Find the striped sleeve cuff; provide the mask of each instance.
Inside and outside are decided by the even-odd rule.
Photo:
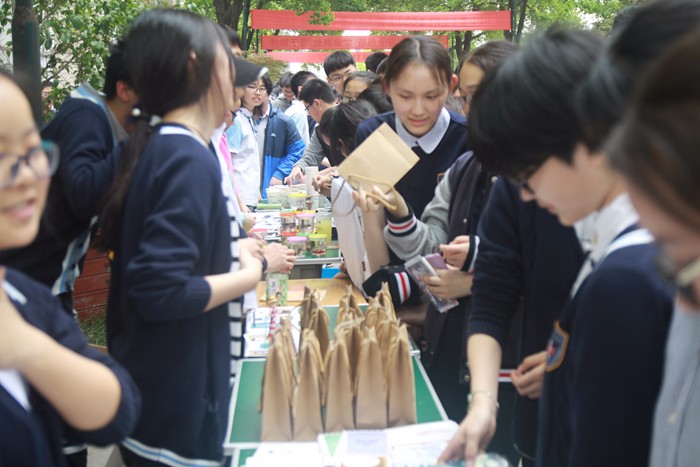
[[[416,230],[417,224],[417,219],[412,211],[411,211],[408,216],[398,219],[393,219],[389,217],[387,221],[387,224],[389,232],[392,236],[401,237],[407,236],[411,234]]]

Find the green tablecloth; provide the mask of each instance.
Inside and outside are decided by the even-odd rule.
[[[229,454],[238,449],[254,448],[260,441],[261,425],[261,417],[259,411],[259,406],[265,360],[243,360],[241,370],[233,390],[228,419],[228,429],[225,442],[225,449]],[[424,423],[448,419],[422,366],[415,355],[413,356],[414,374],[415,380],[417,417],[418,423]]]

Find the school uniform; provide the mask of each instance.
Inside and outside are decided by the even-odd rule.
[[[446,172],[459,156],[468,151],[468,127],[466,119],[461,115],[443,108],[433,128],[419,139],[409,133],[393,111],[368,118],[360,123],[356,132],[355,145],[359,146],[367,137],[383,123],[387,123],[408,146],[412,149],[419,159],[418,163],[394,186],[413,209],[419,219],[422,215],[425,207],[433,197],[437,185]]]
[[[654,406],[661,384],[664,348],[672,310],[672,296],[668,286],[658,276],[655,265],[658,250],[648,232],[636,226],[637,217],[627,195],[623,194],[599,212],[594,227],[594,248],[584,263],[571,292],[571,300],[556,320],[547,348],[547,365],[540,405],[540,422],[536,462],[538,466],[593,466],[648,465]]]
[[[48,467],[65,465],[65,458],[62,452],[62,438],[69,432],[74,439],[102,446],[117,442],[129,434],[138,419],[140,406],[140,397],[135,385],[127,372],[110,357],[89,347],[75,322],[61,311],[61,305],[46,287],[15,270],[8,268],[5,281],[2,286],[10,301],[25,321],[45,333],[65,347],[77,353],[106,365],[116,376],[121,387],[121,398],[115,416],[105,427],[91,431],[79,431],[67,426],[53,407],[42,395],[29,385],[16,370],[0,369],[0,463],[3,467],[36,466]]]
[[[41,132],[41,137],[59,144],[60,155],[58,168],[52,179],[47,199],[47,203],[37,236],[29,246],[0,252],[0,262],[22,271],[51,289],[54,295],[62,296],[65,311],[72,314],[72,295],[73,285],[80,273],[81,263],[90,244],[91,229],[95,224],[102,194],[110,185],[113,174],[106,161],[116,144],[126,137],[126,133],[101,96],[88,85],[84,84],[72,92],[52,121]]]
[[[700,314],[697,309],[688,309],[677,301],[667,341],[662,389],[656,404],[651,451],[650,467],[696,467],[700,458],[700,444],[697,437],[700,432]]]
[[[504,350],[510,340],[520,341],[519,350],[516,361],[545,349],[551,330],[552,323],[568,301],[570,291],[584,258],[582,247],[574,229],[562,226],[556,217],[537,206],[535,202],[523,202],[516,187],[502,176],[495,184],[478,227],[479,253],[476,259],[472,290],[472,308],[467,325],[468,337],[477,334],[485,334],[495,339]],[[518,396],[515,402],[514,439],[518,450],[530,458],[534,458],[537,432],[537,401]],[[522,307],[522,326],[512,327]],[[509,338],[509,333],[517,333],[513,339]]]
[[[240,299],[203,312],[212,294],[204,276],[225,273],[239,268],[237,240],[241,233],[233,208],[223,195],[221,167],[209,145],[182,126],[169,124],[156,128],[144,149],[134,173],[126,199],[119,243],[115,249],[107,318],[107,334],[110,353],[130,371],[142,394],[143,401],[142,415],[134,432],[123,444],[122,455],[174,466],[218,466],[223,458],[222,443],[225,435],[232,347],[230,323],[234,315],[240,316]]]

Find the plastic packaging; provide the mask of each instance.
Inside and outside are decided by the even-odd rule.
[[[313,254],[317,256],[321,256],[325,254],[327,246],[326,238],[325,234],[316,233],[309,236],[309,238],[311,245],[311,250]]]
[[[315,214],[307,213],[301,213],[297,215],[297,228],[299,233],[303,233],[310,234],[314,233],[315,223]]]

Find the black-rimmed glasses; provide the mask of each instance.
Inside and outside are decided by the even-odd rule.
[[[531,195],[535,196],[535,190],[529,185],[529,180],[539,168],[539,166],[534,166],[525,170],[518,175],[510,178],[512,181],[519,189],[524,191]]]
[[[40,145],[31,148],[24,154],[0,153],[0,189],[5,189],[13,185],[19,173],[22,164],[24,164],[32,170],[38,179],[49,178],[55,171],[58,165],[59,155],[58,146],[50,141],[42,141]]]
[[[254,85],[246,85],[247,89],[253,94],[257,92],[261,94],[265,94],[267,93],[267,89],[264,87],[257,87]]]

